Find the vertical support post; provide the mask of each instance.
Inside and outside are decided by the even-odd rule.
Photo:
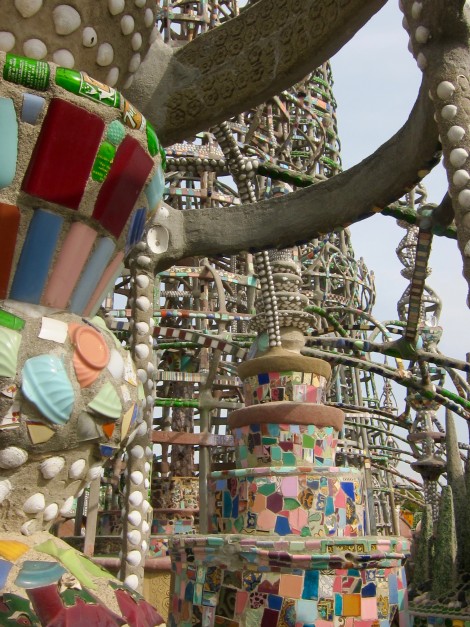
[[[87,512],[87,518],[85,534],[84,549],[85,555],[92,557],[94,553],[94,547],[96,535],[96,530],[98,514],[101,477],[98,477],[92,481],[90,485]]]

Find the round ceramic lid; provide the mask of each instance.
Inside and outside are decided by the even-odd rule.
[[[97,369],[101,369],[105,367],[109,360],[110,355],[109,350],[102,336],[95,330],[88,326],[83,326],[75,331],[74,340],[76,348],[81,358],[91,367]]]

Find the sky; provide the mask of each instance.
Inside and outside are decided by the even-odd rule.
[[[417,96],[422,75],[407,47],[408,35],[401,25],[402,17],[397,0],[390,0],[387,4],[332,60],[335,97],[338,105],[337,112],[339,136],[341,141],[343,165],[345,169],[357,163],[372,152],[396,132],[405,123]],[[408,283],[400,274],[402,267],[394,251],[405,234],[393,218],[378,215],[351,227],[353,243],[357,257],[362,256],[370,270],[375,272],[377,299],[373,313],[379,320],[394,319],[397,315],[396,304]],[[443,300],[443,308],[440,323],[444,331],[439,347],[444,354],[463,359],[470,346],[468,331],[470,320],[470,312],[466,305],[467,287],[462,275],[462,263],[456,241],[435,236],[429,264],[432,270],[427,282]],[[424,181],[428,191],[428,202],[439,203],[446,192],[447,185],[444,167],[440,163]],[[461,425],[458,432],[464,433]]]

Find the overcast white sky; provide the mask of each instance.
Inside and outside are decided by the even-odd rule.
[[[396,0],[389,0],[388,4],[370,21],[366,27],[333,58],[332,63],[335,82],[334,91],[338,106],[337,114],[344,168],[350,167],[372,152],[398,130],[406,120],[416,98],[422,76],[407,48],[407,34],[401,25],[402,16]],[[375,271],[378,295],[375,313],[380,320],[397,316],[396,303],[408,283],[398,273],[402,267],[394,252],[405,231],[397,226],[393,218],[377,216],[352,227],[353,239],[357,256],[363,256],[369,268]],[[466,306],[466,284],[462,276],[462,264],[456,242],[435,236],[430,263],[432,271],[427,283],[441,296],[444,305],[440,323],[444,326],[444,335],[439,348],[444,352],[463,359],[466,351],[470,351],[467,329],[470,322],[470,312]],[[428,191],[428,201],[438,203],[443,198],[447,187],[444,169],[440,163],[425,181]]]
[[[401,25],[402,15],[398,8],[398,0],[389,0],[386,6],[332,60],[339,131],[342,147],[343,167],[347,168],[363,159],[396,132],[406,120],[416,98],[421,80],[421,73],[407,47],[408,35]],[[352,227],[353,241],[357,257],[362,256],[370,269],[375,271],[378,300],[373,313],[381,320],[395,318],[397,314],[396,304],[408,283],[399,275],[402,267],[394,251],[405,233],[391,217],[376,216]],[[465,353],[470,350],[469,334],[470,312],[466,305],[467,287],[462,275],[462,264],[456,241],[435,237],[430,262],[432,272],[427,282],[439,295],[443,301],[443,311],[440,322],[445,329],[439,349],[446,354],[465,360]],[[446,175],[441,164],[425,181],[430,202],[439,203],[446,191]],[[464,427],[461,420],[459,431],[461,438],[467,440]]]

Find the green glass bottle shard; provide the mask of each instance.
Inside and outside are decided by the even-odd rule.
[[[57,68],[55,78],[56,84],[70,92],[78,95],[83,96],[111,107],[116,108],[120,108],[121,97],[120,93],[113,88],[91,78],[87,73],[60,67]]]
[[[109,172],[116,153],[116,148],[110,142],[104,141],[100,146],[92,168],[92,179],[99,182],[104,181]]]
[[[22,319],[4,310],[0,310],[0,326],[6,327],[10,329],[19,331],[23,329],[25,325],[25,321]]]
[[[34,89],[39,91],[43,91],[47,89],[49,85],[50,73],[50,68],[48,63],[44,61],[40,61],[8,53],[6,57],[3,69],[3,76],[4,80],[29,88]]]
[[[152,157],[158,154],[160,147],[159,141],[155,131],[150,123],[147,120],[146,124],[146,128],[147,142],[149,152]]]

